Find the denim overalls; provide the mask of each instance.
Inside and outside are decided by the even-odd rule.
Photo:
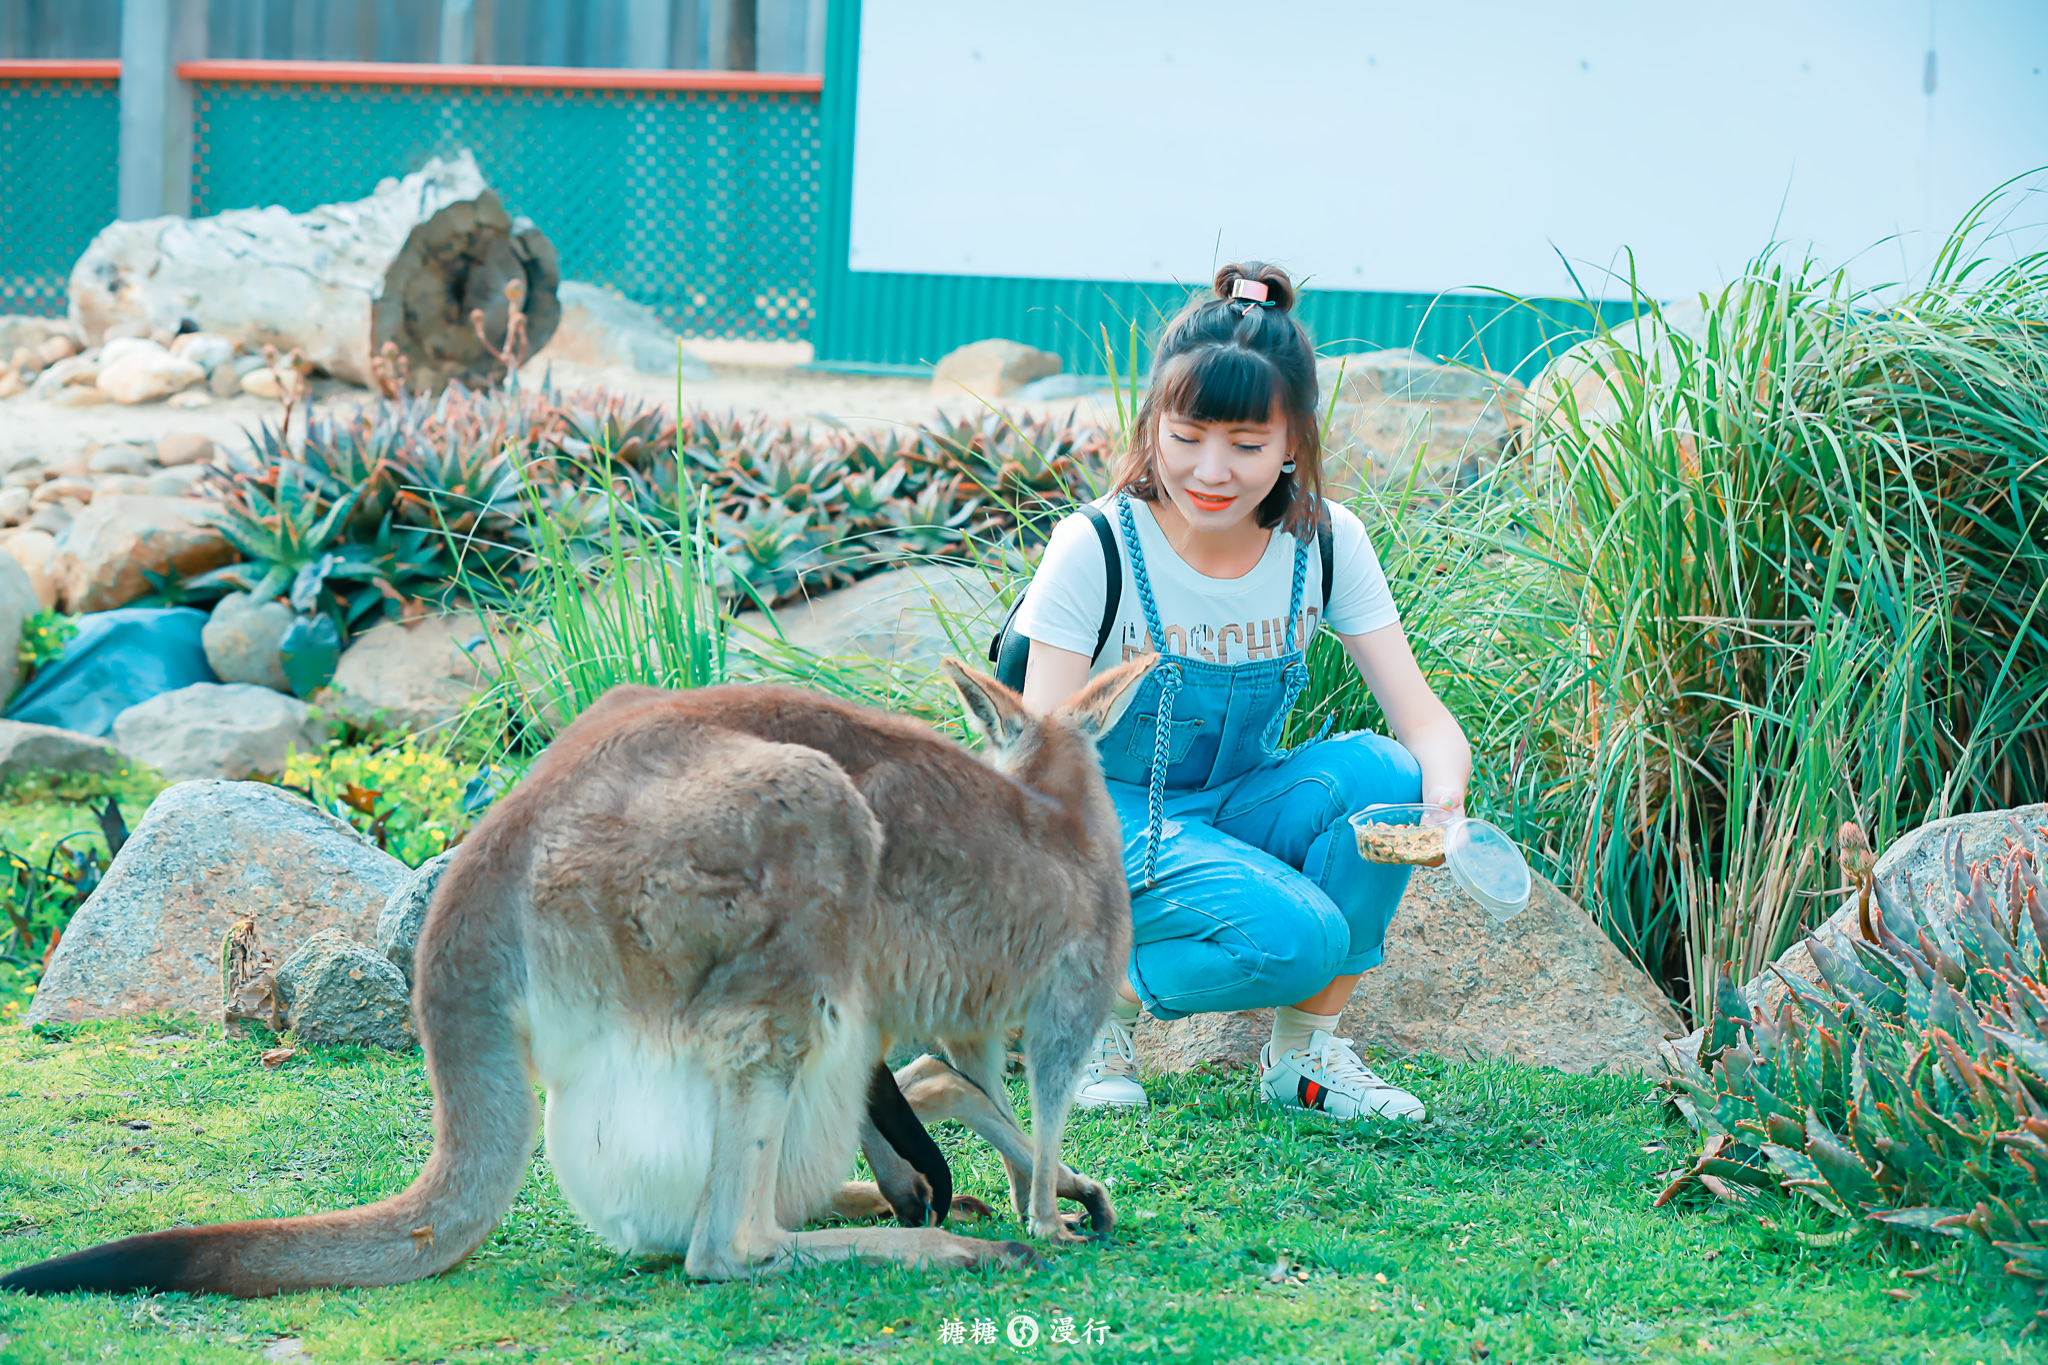
[[[1285,751],[1276,748],[1285,719],[1307,678],[1304,650],[1296,641],[1307,558],[1306,543],[1297,545],[1285,642],[1279,656],[1232,665],[1165,654],[1097,748],[1125,836],[1124,863],[1131,890],[1134,944],[1127,975],[1143,1004],[1158,1018],[1290,1004],[1313,996],[1338,975],[1357,974],[1381,962],[1385,933],[1411,869],[1363,862],[1346,815],[1368,804],[1420,800],[1420,769],[1409,752],[1389,738],[1357,731]],[[1166,642],[1128,497],[1118,497],[1115,512],[1154,647]]]

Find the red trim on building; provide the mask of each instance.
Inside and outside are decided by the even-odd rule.
[[[0,79],[19,79],[42,80],[77,79],[118,80],[122,66],[119,60],[19,59],[0,60]]]
[[[699,90],[745,92],[819,93],[823,78],[815,74],[764,72],[467,65],[420,63],[381,63],[212,59],[178,63],[178,76],[189,81],[623,90]],[[16,63],[20,65],[111,66],[117,75],[119,62],[109,63]],[[5,74],[6,63],[0,63],[0,76]]]

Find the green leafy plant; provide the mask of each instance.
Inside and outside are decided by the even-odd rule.
[[[446,752],[409,737],[391,745],[334,743],[316,752],[291,754],[280,783],[357,827],[378,846],[414,867],[457,843],[473,821],[474,813],[464,805],[470,774]]]
[[[76,619],[46,607],[23,621],[17,652],[21,682],[25,685],[43,665],[59,656],[77,633]]]
[[[1818,984],[1778,972],[1787,993],[1771,1014],[1748,1006],[1724,969],[1719,976],[1712,1022],[1696,1062],[1687,1058],[1671,1081],[1711,1136],[1697,1160],[1660,1202],[1696,1183],[1737,1204],[1754,1203],[1758,1190],[1796,1195],[1850,1223],[1849,1236],[1897,1235],[1919,1243],[1968,1238],[2006,1255],[2007,1273],[2048,1282],[2048,1034],[2048,889],[2028,840],[2031,833],[2016,826],[2004,854],[1987,865],[1965,865],[1959,833],[1946,852],[1947,883],[1918,904],[1866,876],[1857,929],[1841,952],[1809,937]]]

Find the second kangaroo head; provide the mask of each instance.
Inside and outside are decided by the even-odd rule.
[[[987,739],[990,762],[1001,771],[1034,787],[1057,766],[1084,755],[1093,763],[1092,741],[1110,728],[1135,696],[1136,685],[1155,663],[1157,657],[1149,655],[1109,669],[1088,682],[1050,715],[1041,718],[1026,708],[1020,696],[1002,684],[949,656],[943,663],[960,694],[971,726]]]

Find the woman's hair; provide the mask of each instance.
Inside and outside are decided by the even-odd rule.
[[[1127,449],[1114,474],[1113,489],[1151,503],[1158,501],[1158,430],[1163,413],[1201,422],[1266,422],[1284,415],[1296,470],[1283,474],[1256,510],[1258,526],[1283,528],[1304,539],[1323,491],[1315,356],[1309,337],[1290,312],[1297,296],[1288,274],[1278,266],[1255,261],[1224,266],[1215,277],[1212,297],[1191,300],[1165,327],[1154,350],[1150,384]],[[1240,278],[1265,284],[1269,305],[1232,297]]]

